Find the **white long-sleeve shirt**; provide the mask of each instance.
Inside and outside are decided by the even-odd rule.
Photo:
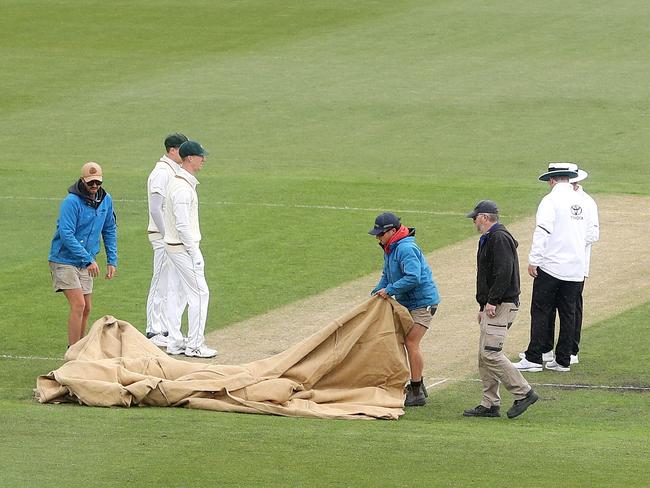
[[[550,193],[543,198],[538,208],[536,216],[536,225],[529,257],[529,264],[540,268],[545,272],[558,279],[565,281],[580,282],[584,280],[587,241],[586,236],[587,232],[585,222],[585,201],[581,194],[573,190],[572,186],[567,182],[559,182],[553,187]]]
[[[173,245],[182,244],[186,250],[191,253],[198,249],[201,238],[199,223],[197,186],[199,182],[194,176],[183,168],[181,167],[175,177],[171,179],[166,190],[166,195],[164,217],[166,229],[164,239],[164,243]]]
[[[578,184],[578,189],[576,191],[581,197],[584,203],[583,207],[584,209],[586,232],[585,261],[585,267],[584,276],[588,277],[589,273],[591,250],[591,245],[599,240],[599,218],[597,205],[593,198],[584,191],[582,186]]]
[[[164,154],[157,163],[147,179],[149,217],[148,230],[150,241],[162,239],[164,230],[164,205],[166,194],[166,190],[170,180],[176,175],[180,167],[177,163]],[[163,229],[159,229],[161,222],[163,225]]]

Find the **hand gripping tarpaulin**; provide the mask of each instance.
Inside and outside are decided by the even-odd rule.
[[[73,402],[91,406],[173,406],[222,411],[336,419],[380,418],[396,419],[403,414],[404,386],[410,376],[404,346],[404,337],[412,325],[412,320],[407,310],[394,301],[374,296],[308,338],[277,355],[243,365],[218,365],[178,360],[168,356],[151,343],[131,324],[106,315],[94,323],[88,335],[69,349],[60,368],[37,378],[36,398],[42,403]],[[238,347],[233,344],[222,344],[221,347]]]

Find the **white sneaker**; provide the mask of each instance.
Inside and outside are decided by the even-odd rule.
[[[571,355],[570,358],[570,364],[577,364],[579,363],[579,359],[577,354],[575,355]]]
[[[543,368],[542,364],[535,363],[531,362],[524,358],[518,362],[513,364],[514,367],[520,371],[525,372],[542,372]]]
[[[553,361],[554,359],[554,352],[552,351],[548,351],[550,352],[544,353],[542,355],[542,361],[544,362]],[[519,353],[519,358],[522,359],[526,359],[526,355],[524,351]]]
[[[168,343],[168,338],[161,334],[157,334],[148,339],[150,342],[155,345],[159,347],[167,347]]]
[[[568,372],[570,371],[570,367],[565,367],[559,364],[555,361],[551,361],[551,362],[546,363],[545,368],[546,366],[546,369],[552,370],[560,372]]]
[[[167,354],[172,355],[180,355],[185,354],[186,347],[184,342],[180,343],[176,342],[177,343],[169,343],[167,346],[166,350]]]
[[[185,350],[185,355],[189,357],[194,357],[209,358],[213,357],[217,355],[217,351],[208,347],[207,345],[203,344],[198,348],[193,348],[187,347]]]

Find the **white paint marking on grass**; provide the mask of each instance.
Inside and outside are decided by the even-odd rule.
[[[566,384],[558,383],[530,383],[531,385],[538,386],[572,389],[596,389],[615,390],[638,391],[650,391],[650,387],[622,386],[600,385]],[[38,360],[52,360],[63,361],[65,358],[59,358],[32,356],[18,356],[14,355],[0,354],[0,359]],[[461,379],[445,378],[426,386],[427,391],[428,390],[445,383],[449,381],[458,382],[480,382],[480,379]]]
[[[223,201],[211,202],[207,201],[200,204],[210,206],[247,206],[267,208],[309,209],[341,211],[378,212],[387,210],[383,208],[373,208],[342,206],[322,205],[292,204],[256,202],[239,202]],[[445,211],[435,211],[404,209],[395,209],[393,213],[431,215],[442,216],[465,216],[464,213]],[[61,201],[64,197],[0,196],[0,199],[11,200]],[[134,203],[143,204],[147,203],[147,199],[113,199],[114,202],[121,203]]]
[[[595,389],[616,390],[639,391],[650,391],[650,387],[622,386],[598,385],[569,384],[542,383],[529,383],[532,385],[541,386],[570,389]]]
[[[551,383],[529,383],[529,385],[569,389],[594,389],[615,390],[638,391],[650,391],[650,387],[646,387],[628,386],[624,385],[620,386],[604,385],[595,385],[573,384]],[[459,382],[480,382],[482,381],[476,378],[467,380],[463,379],[453,380]]]
[[[61,361],[65,358],[40,357],[38,356],[20,356],[12,355],[0,354],[0,359],[10,359],[31,360],[54,360]]]
[[[426,386],[426,389],[429,390],[429,389],[442,384],[448,381],[448,379],[446,378],[441,380],[440,380],[430,385]]]

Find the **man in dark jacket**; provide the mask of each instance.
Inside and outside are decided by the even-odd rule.
[[[476,299],[480,307],[478,318],[480,333],[478,357],[478,368],[483,387],[483,399],[479,405],[463,412],[463,416],[486,417],[500,417],[500,400],[499,387],[501,382],[515,398],[514,405],[506,412],[509,418],[518,417],[539,398],[522,375],[502,352],[507,332],[515,319],[519,306],[520,284],[517,248],[518,243],[504,226],[498,222],[498,207],[493,201],[483,200],[478,203],[472,212],[468,213],[467,217],[472,218],[477,230],[480,234],[477,256],[477,284]]]

